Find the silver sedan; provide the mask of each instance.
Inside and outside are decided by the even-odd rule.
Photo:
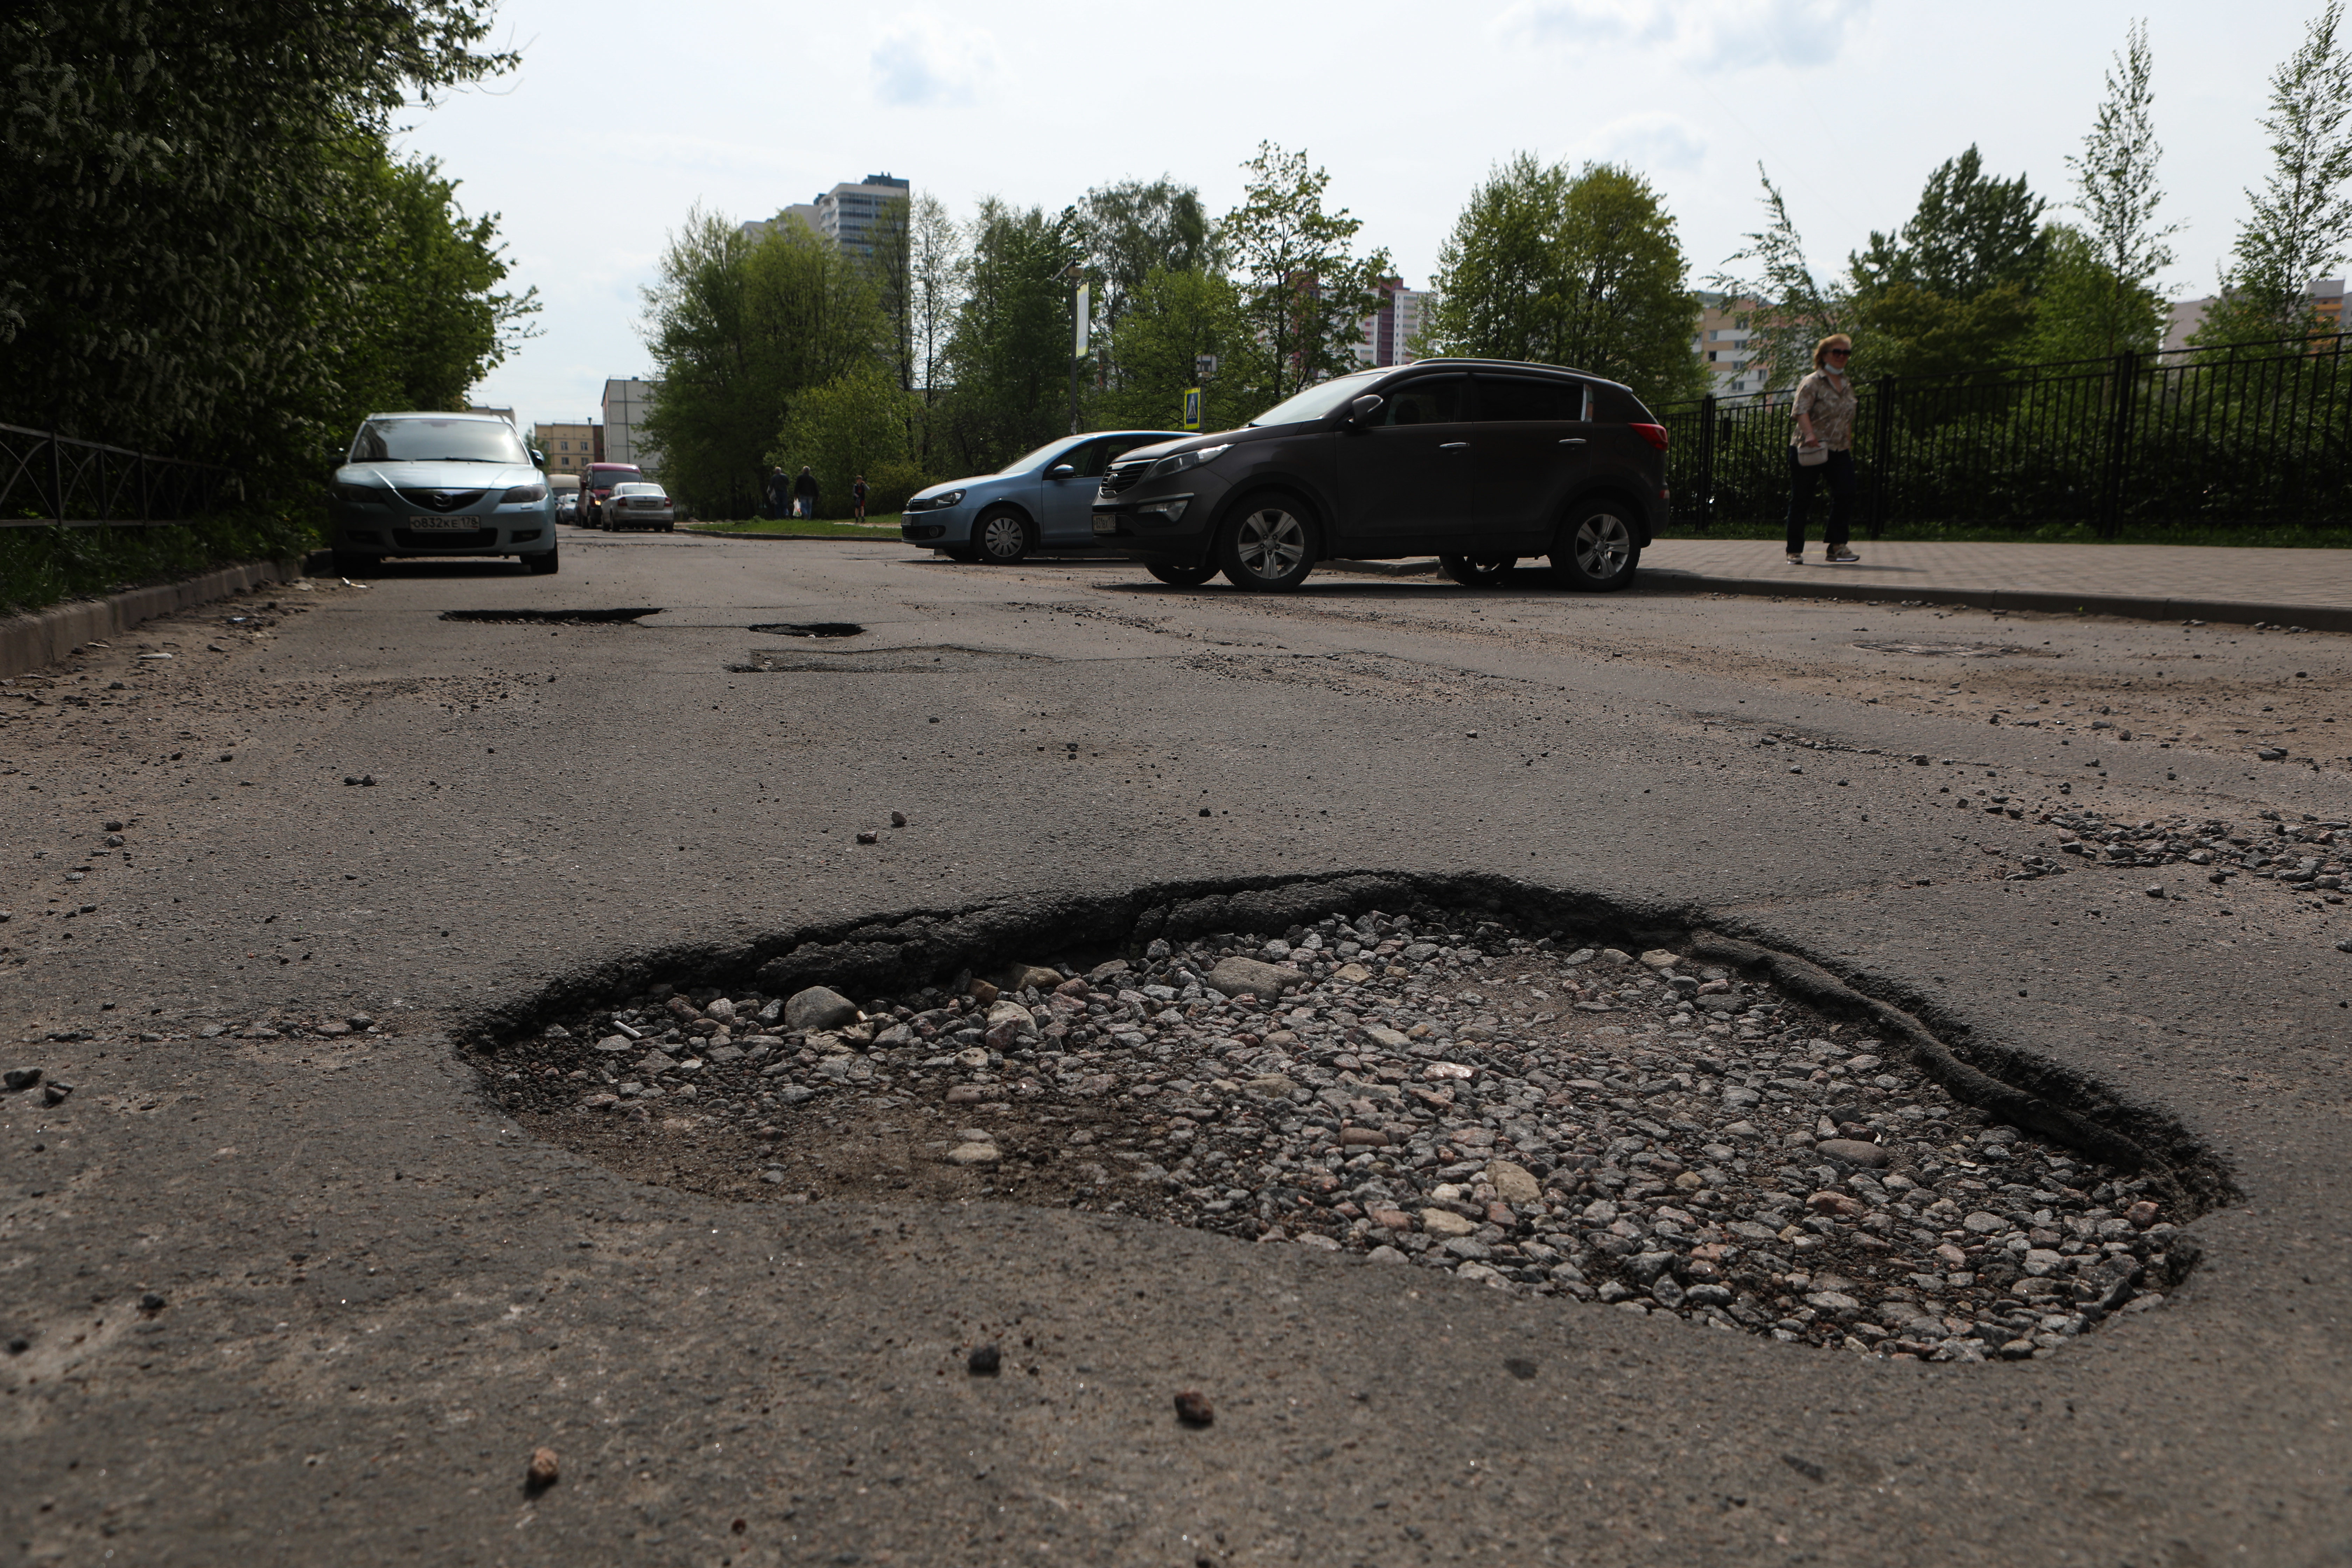
[[[675,505],[660,483],[647,482],[625,482],[614,486],[605,502],[605,518],[607,530],[615,531],[625,528],[657,528],[667,532],[675,528]]]

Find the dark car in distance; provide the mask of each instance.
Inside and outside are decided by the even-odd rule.
[[[1496,583],[1521,559],[1548,555],[1561,582],[1591,592],[1625,587],[1666,513],[1665,430],[1626,386],[1572,370],[1522,362],[1428,360],[1335,378],[1306,389],[1238,429],[1127,452],[1108,472],[1093,506],[1094,531],[1170,584],[1198,586],[1221,571],[1239,588],[1273,592],[1297,588],[1319,560],[1438,556],[1449,576],[1469,587]]]

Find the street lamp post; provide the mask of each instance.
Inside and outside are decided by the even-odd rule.
[[[1069,384],[1070,434],[1074,436],[1079,432],[1079,376],[1080,362],[1087,353],[1089,331],[1089,289],[1083,280],[1084,271],[1079,264],[1073,264],[1065,274],[1075,283],[1073,300],[1073,351],[1070,363]]]

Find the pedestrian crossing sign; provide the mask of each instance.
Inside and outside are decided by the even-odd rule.
[[[1198,387],[1185,389],[1182,394],[1182,410],[1178,427],[1186,431],[1198,431],[1201,427],[1201,409],[1202,389]]]

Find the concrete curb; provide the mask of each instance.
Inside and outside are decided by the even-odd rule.
[[[11,616],[0,621],[0,679],[28,673],[61,660],[83,643],[120,635],[146,621],[263,584],[290,581],[305,574],[305,558],[252,563],[218,569],[180,582],[126,591],[101,598],[78,601],[28,616]]]
[[[2194,619],[2236,625],[2263,624],[2352,634],[2352,606],[2312,606],[2113,595],[1894,586],[1865,584],[1712,576],[1673,568],[1643,568],[1635,587],[1682,593],[1712,593],[1885,604],[1908,602],[1961,605],[1994,610],[2103,615],[2155,621]]]

